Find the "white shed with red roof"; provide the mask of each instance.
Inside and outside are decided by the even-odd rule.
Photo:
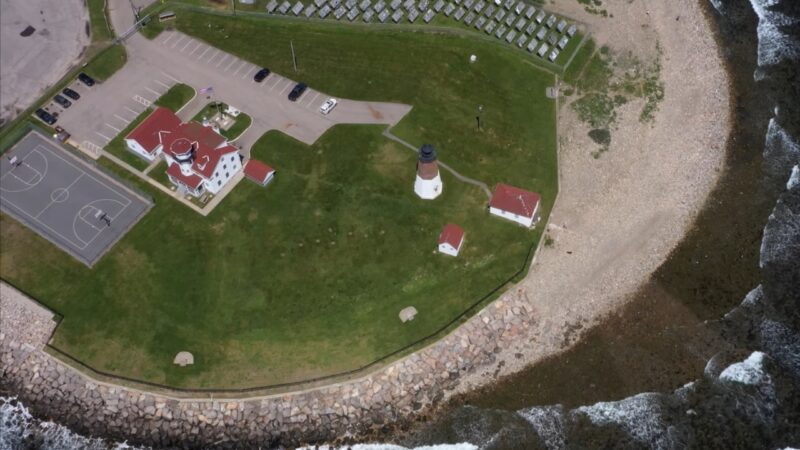
[[[504,184],[498,183],[489,204],[489,210],[491,214],[516,222],[527,227],[532,227],[538,220],[540,198],[539,194]]]
[[[464,242],[464,232],[462,228],[457,225],[451,223],[444,226],[439,236],[438,247],[440,253],[442,253],[453,256],[457,256]]]
[[[249,179],[263,186],[269,183],[273,179],[275,172],[273,168],[262,162],[257,160],[251,159],[246,164],[244,168],[244,175]]]

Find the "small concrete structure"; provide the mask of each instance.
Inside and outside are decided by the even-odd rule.
[[[189,365],[194,365],[194,358],[191,352],[185,351],[181,351],[174,357],[173,363],[182,367]]]
[[[399,316],[400,319],[403,323],[408,322],[413,320],[417,313],[417,310],[412,306],[410,306],[405,308],[400,311]]]

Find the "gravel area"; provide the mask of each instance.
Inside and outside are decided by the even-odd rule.
[[[538,321],[529,331],[528,337],[499,353],[497,370],[476,371],[465,379],[458,391],[463,392],[474,386],[489,383],[568,348],[579,339],[579,329],[585,329],[621,307],[679,243],[716,182],[725,162],[725,142],[730,128],[728,79],[709,25],[697,0],[666,2],[636,0],[632,2],[603,2],[613,19],[587,14],[578,2],[562,2],[552,5],[556,11],[586,22],[599,45],[607,44],[617,52],[630,51],[643,61],[653,60],[658,44],[662,52],[661,78],[665,85],[665,95],[652,125],[639,122],[642,101],[628,103],[620,108],[609,151],[596,160],[590,152],[598,147],[587,135],[589,128],[578,120],[570,106],[562,105],[559,116],[561,189],[547,232],[556,241],[552,247],[542,247],[527,278],[517,286],[532,306]]]
[[[5,342],[15,341],[32,345],[39,349],[44,347],[56,325],[52,312],[31,301],[17,290],[4,283],[0,283],[0,341]]]

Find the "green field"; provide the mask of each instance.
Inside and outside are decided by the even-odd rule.
[[[530,231],[487,214],[485,193],[442,172],[445,193],[435,201],[422,201],[413,194],[415,153],[383,137],[381,126],[335,126],[311,147],[272,131],[256,142],[251,155],[278,169],[275,180],[265,188],[245,180],[206,218],[147,185],[136,183],[155,198],[155,207],[91,270],[7,217],[2,216],[0,262],[1,276],[65,316],[54,337],[54,345],[93,367],[128,377],[182,387],[243,387],[297,381],[356,368],[434,332],[524,267],[529,249],[538,242],[542,226]],[[392,132],[415,145],[432,143],[443,160],[465,175],[492,184],[502,181],[542,193],[545,218],[557,191],[555,104],[544,95],[554,76],[527,62],[521,53],[464,36],[391,30],[368,31],[336,25],[226,18],[182,11],[174,25],[227,51],[337,97],[409,103],[415,108]],[[439,231],[446,222],[456,222],[466,230],[466,245],[457,259],[434,253]],[[195,353],[195,365],[183,369],[171,364],[173,356],[181,349]],[[413,322],[402,324],[396,314],[410,304],[420,312]],[[293,73],[288,40],[293,39],[300,71]],[[478,104],[484,106],[482,131],[475,127]],[[478,54],[478,64],[468,64],[469,54]]]

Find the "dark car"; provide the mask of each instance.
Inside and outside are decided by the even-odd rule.
[[[91,87],[95,84],[95,80],[92,77],[82,72],[78,75],[78,80],[79,80],[87,86]]]
[[[70,98],[74,100],[76,100],[80,99],[80,95],[75,91],[69,88],[64,88],[62,92],[65,95]]]
[[[288,99],[291,101],[295,101],[304,93],[307,88],[307,85],[303,83],[298,83],[291,91],[288,95]]]
[[[37,109],[35,113],[41,120],[49,125],[52,125],[56,123],[56,118],[52,115],[43,109]]]
[[[265,68],[262,68],[255,74],[254,79],[255,82],[261,82],[271,73],[269,69]]]
[[[54,97],[54,101],[64,108],[69,108],[72,104],[71,102],[61,95],[59,94]]]

